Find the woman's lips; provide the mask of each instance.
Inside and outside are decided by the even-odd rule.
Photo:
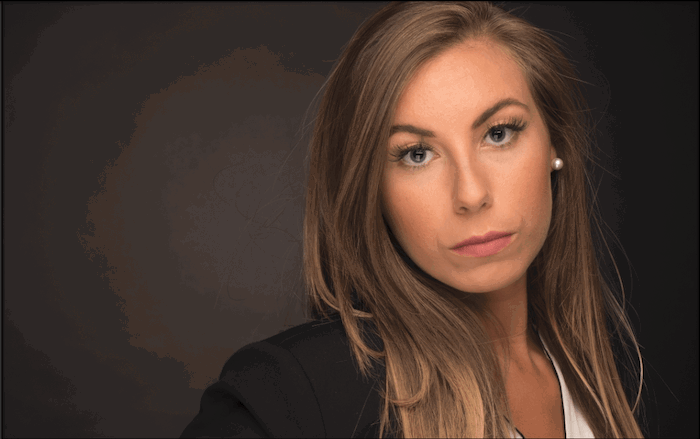
[[[463,256],[482,257],[491,256],[498,253],[510,244],[513,235],[512,234],[478,244],[466,245],[451,249],[456,253]]]
[[[480,244],[485,243],[489,241],[501,238],[505,236],[512,235],[512,232],[506,232],[492,231],[480,236],[474,236],[468,239],[463,241],[452,247],[453,250],[459,247],[470,245]]]

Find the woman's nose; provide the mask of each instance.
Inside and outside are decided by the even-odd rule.
[[[489,198],[489,186],[486,171],[474,160],[468,160],[455,167],[453,178],[453,201],[456,212],[468,211],[475,212],[487,205]]]

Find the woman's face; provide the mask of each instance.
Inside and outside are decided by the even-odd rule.
[[[551,163],[557,156],[519,67],[499,46],[477,41],[454,47],[428,62],[419,69],[400,98],[393,123],[392,134],[386,147],[387,159],[381,190],[383,213],[398,241],[411,259],[430,276],[461,291],[477,293],[500,290],[525,279],[526,270],[542,247],[550,225],[552,202],[550,182]],[[452,249],[461,241],[491,232],[507,232],[513,234],[502,242],[504,248],[493,243],[461,254]],[[409,152],[399,159],[396,155],[398,147],[422,145],[426,148]],[[525,105],[504,105],[492,114],[488,110],[503,99],[512,99]],[[488,127],[520,120],[525,127],[519,132],[508,127],[492,128]],[[407,126],[415,127],[423,133],[412,132]]]

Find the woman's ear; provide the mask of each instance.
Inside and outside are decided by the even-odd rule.
[[[553,167],[551,165],[552,161],[558,157],[557,153],[554,147],[552,146],[550,146],[550,154],[549,161],[550,167],[549,165],[550,170],[550,174],[554,171]]]

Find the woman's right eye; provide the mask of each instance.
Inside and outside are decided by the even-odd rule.
[[[417,145],[406,146],[399,148],[396,153],[392,154],[397,158],[397,161],[401,161],[403,166],[405,166],[413,170],[426,166],[434,154],[433,149],[427,145],[421,144],[415,144]]]

